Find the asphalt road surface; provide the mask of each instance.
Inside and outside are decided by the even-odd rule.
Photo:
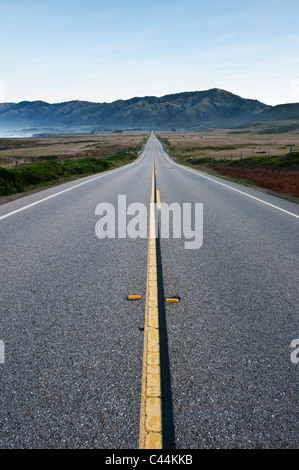
[[[5,346],[5,359],[0,366],[0,448],[70,448],[137,449],[138,445],[148,238],[117,237],[118,195],[126,195],[127,205],[138,202],[149,208],[154,155],[156,164],[156,183],[163,204],[203,203],[203,245],[197,249],[185,249],[186,238],[160,237],[157,242],[160,298],[162,365],[164,404],[164,447],[181,449],[222,448],[298,448],[298,365],[291,361],[291,342],[298,337],[298,241],[299,207],[295,204],[240,185],[178,165],[166,155],[156,137],[152,134],[140,158],[135,162],[122,168],[48,189],[0,206],[0,339]],[[116,238],[97,238],[94,227],[100,218],[95,212],[97,206],[106,201],[115,207]],[[162,301],[167,296],[180,296],[180,303],[169,304]],[[127,294],[142,294],[141,300],[132,302],[126,300]]]

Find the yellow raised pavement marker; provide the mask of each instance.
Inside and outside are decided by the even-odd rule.
[[[127,299],[130,300],[137,300],[141,299],[141,295],[137,294],[139,295],[135,294],[131,294],[127,296]]]
[[[170,302],[177,303],[181,300],[177,297],[172,297],[174,298],[168,298],[164,299],[167,301],[165,302],[169,302],[172,303]]]

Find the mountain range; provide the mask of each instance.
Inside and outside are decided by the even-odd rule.
[[[0,129],[43,128],[51,127],[63,129],[86,128],[94,128],[98,130],[129,129],[150,129],[159,130],[173,129],[198,130],[211,127],[234,127],[251,122],[299,119],[299,103],[286,104],[275,106],[267,105],[257,100],[247,99],[218,88],[204,91],[185,92],[167,95],[159,98],[154,96],[138,97],[126,100],[118,100],[111,103],[96,103],[85,101],[74,101],[50,104],[42,101],[23,101],[19,103],[0,103]]]

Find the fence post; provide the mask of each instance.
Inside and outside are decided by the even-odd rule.
[[[271,148],[269,146],[269,151],[268,156],[271,157]]]

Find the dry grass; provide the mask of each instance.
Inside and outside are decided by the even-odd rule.
[[[210,158],[208,162],[200,164],[198,169],[215,172],[234,178],[237,177],[252,182],[261,187],[286,195],[299,196],[299,170],[288,168],[273,169],[269,168],[255,168],[236,166],[236,164],[230,165],[231,155],[233,161],[239,160],[242,152],[243,159],[251,157],[253,149],[255,157],[268,157],[270,147],[272,157],[276,155],[281,156],[288,155],[292,144],[292,152],[299,152],[299,122],[298,129],[282,133],[264,134],[257,133],[262,129],[261,125],[256,128],[249,128],[244,134],[239,131],[234,132],[230,129],[217,129],[201,132],[159,132],[159,135],[168,149],[171,156],[179,162],[184,163],[190,166],[191,162],[190,157],[215,157],[213,165]],[[217,157],[223,161],[226,156],[226,164],[217,165]],[[267,123],[263,125],[265,129],[271,124]],[[196,164],[196,158],[192,161]]]
[[[39,158],[56,155],[60,159],[80,158],[96,156],[98,158],[107,158],[119,153],[140,150],[140,143],[148,137],[149,132],[135,131],[119,133],[107,132],[92,134],[77,134],[53,135],[48,137],[44,137],[23,139],[0,139],[0,166],[7,167],[12,167],[24,163],[29,163]]]
[[[252,156],[252,150],[255,156],[267,156],[271,147],[271,155],[284,155],[289,153],[290,149],[290,145],[293,145],[293,151],[299,151],[299,122],[298,124],[298,130],[284,133],[264,134],[258,134],[254,127],[251,132],[240,133],[231,129],[214,129],[209,131],[197,132],[160,132],[156,133],[165,141],[165,139],[173,155],[178,154],[184,156],[212,156],[216,157],[230,159],[233,153],[233,160],[240,158],[242,153],[243,158]]]

